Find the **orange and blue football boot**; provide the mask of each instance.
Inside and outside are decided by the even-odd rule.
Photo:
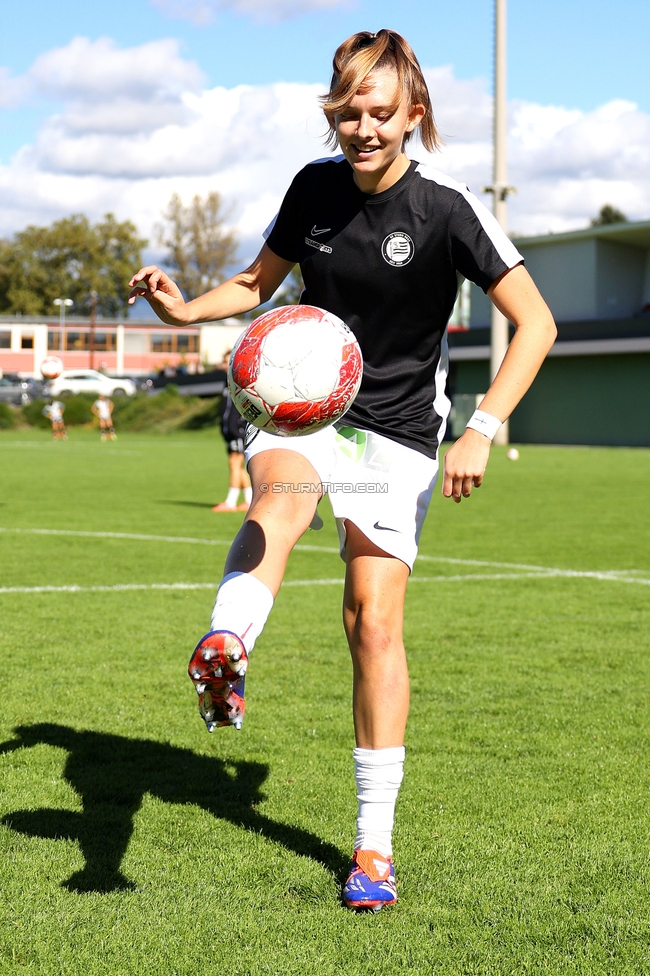
[[[188,672],[199,697],[199,711],[205,722],[208,732],[212,732],[216,727],[232,725],[237,729],[241,729],[245,711],[244,688],[248,659],[243,643],[236,635],[226,631],[217,631],[206,634],[199,642],[190,660]]]
[[[392,856],[386,857],[373,850],[355,850],[349,875],[343,890],[343,900],[346,906],[357,910],[368,909],[376,912],[385,906],[394,905],[397,900],[397,894]]]

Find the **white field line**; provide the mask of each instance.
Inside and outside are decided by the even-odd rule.
[[[128,540],[186,544],[212,546],[230,546],[233,540],[220,540],[200,538],[103,531],[68,530],[40,528],[14,528],[0,527],[0,533],[31,534],[50,536],[65,536],[89,538],[110,539],[124,539]],[[299,545],[293,547],[297,550],[339,554],[339,549],[334,547]]]
[[[540,579],[559,578],[586,578],[613,582],[632,583],[644,585],[650,585],[650,578],[644,578],[620,575],[616,573],[565,570],[548,568],[547,570],[534,572],[490,574],[465,574],[453,576],[443,576],[427,577],[411,576],[409,582],[458,582],[462,581]]]
[[[65,586],[9,587],[0,587],[0,594],[63,593],[103,593],[131,591],[182,591],[206,589],[215,591],[218,585],[216,582],[206,583],[179,583],[127,584],[84,586],[71,585]],[[409,583],[460,583],[464,582],[585,577],[613,581],[650,585],[650,579],[615,577],[605,574],[556,570],[550,570],[543,573],[513,573],[444,575],[429,577],[410,576]],[[344,582],[343,577],[284,581],[282,587],[329,586],[342,586]]]
[[[162,584],[127,584],[84,586],[73,585],[53,586],[49,585],[29,587],[0,587],[0,594],[29,593],[71,593],[108,592],[164,590],[186,590],[209,589],[215,590],[217,584],[213,583],[180,583]]]
[[[179,582],[177,583],[128,584],[84,586],[72,585],[54,586],[50,585],[29,587],[0,587],[0,594],[51,593],[75,593],[145,591],[159,590],[164,591],[174,590],[180,591],[208,589],[216,592],[218,582],[188,583]],[[343,585],[344,580],[342,578],[285,581],[283,587],[318,585]]]
[[[10,533],[33,534],[51,536],[65,536],[95,538],[106,538],[125,539],[139,541],[148,541],[191,544],[213,546],[230,546],[233,541],[202,539],[183,537],[169,536],[103,531],[105,532],[35,528],[12,528],[0,527],[0,533]]]
[[[589,577],[604,580],[617,580],[633,582],[650,582],[650,580],[640,580],[637,576],[645,571],[641,570],[582,571],[540,566],[493,561],[488,561],[419,555],[416,559],[426,561],[460,565],[511,569],[524,571],[522,577],[529,575],[579,577]]]
[[[650,579],[640,576],[643,570],[582,571],[523,564],[418,554],[418,561],[434,562],[452,565],[517,570],[519,573],[493,574],[466,574],[455,576],[411,577],[412,582],[455,582],[475,580],[519,579],[540,577],[553,578],[585,578],[650,585]],[[16,528],[0,527],[0,533],[33,534],[49,536],[66,536],[103,539],[110,538],[143,541],[213,546],[229,546],[232,540],[220,540],[134,533],[36,528]],[[216,584],[124,584],[114,587],[72,587],[0,588],[0,593],[19,592],[97,592],[124,589],[193,589],[212,586]],[[294,547],[298,551],[339,554],[338,548],[313,545],[299,544]],[[337,579],[320,581],[316,580],[288,581],[283,585],[330,585],[341,581]]]

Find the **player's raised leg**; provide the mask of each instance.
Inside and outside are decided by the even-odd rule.
[[[230,549],[212,613],[210,632],[201,639],[191,658],[188,671],[199,695],[199,709],[209,731],[218,726],[232,724],[240,729],[244,714],[244,681],[250,653],[265,624],[282,581],[287,560],[294,545],[310,524],[319,495],[288,490],[273,490],[276,485],[320,484],[320,479],[310,462],[297,452],[281,449],[261,452],[250,459],[249,465],[253,488],[253,500],[245,520]]]
[[[403,742],[409,706],[409,679],[402,635],[404,600],[409,569],[405,563],[378,548],[352,523],[347,521],[346,555],[347,567],[343,614],[353,665],[353,703],[356,744],[354,759],[359,806],[352,868],[344,889],[344,901],[351,908],[378,910],[397,901],[392,854],[392,832],[396,799],[403,774],[404,752]]]

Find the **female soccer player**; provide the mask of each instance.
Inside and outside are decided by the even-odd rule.
[[[60,401],[52,400],[51,404],[46,404],[42,411],[43,415],[47,417],[51,422],[53,439],[58,439],[67,440],[67,434],[63,415],[65,411],[65,404]]]
[[[335,53],[330,91],[322,100],[333,143],[338,143],[342,155],[312,162],[297,174],[252,266],[212,291],[186,304],[177,286],[158,268],[146,267],[133,276],[130,300],[142,294],[164,322],[180,325],[223,318],[251,309],[268,300],[297,262],[306,283],[301,302],[327,309],[342,318],[357,335],[365,360],[361,391],[341,424],[289,441],[253,430],[246,452],[254,490],[252,506],[226,560],[224,579],[218,591],[209,633],[199,642],[189,666],[199,694],[199,707],[207,725],[241,724],[246,659],[263,627],[281,583],[288,555],[314,515],[314,495],[266,491],[272,483],[375,483],[376,492],[329,492],[346,565],[343,618],[353,664],[354,755],[359,808],[352,866],[342,897],[349,907],[378,909],[397,901],[391,839],[396,797],[403,776],[404,736],[409,704],[409,683],[402,631],[405,589],[438,471],[438,453],[450,407],[445,391],[447,368],[446,328],[462,276],[479,284],[516,329],[500,371],[463,435],[446,453],[442,494],[459,502],[483,482],[492,437],[530,386],[557,333],[551,314],[522,264],[522,258],[487,209],[463,185],[406,156],[405,146],[418,126],[424,147],[433,152],[439,143],[426,84],[412,49],[399,34],[385,30],[352,35]]]
[[[115,440],[116,436],[113,424],[112,413],[114,406],[113,401],[100,394],[97,400],[92,404],[91,409],[92,413],[98,418],[100,429],[100,438],[103,442],[107,439]]]

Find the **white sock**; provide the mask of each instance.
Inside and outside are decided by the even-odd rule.
[[[355,747],[353,754],[355,762],[355,776],[359,805],[356,836],[354,846],[355,850],[374,850],[384,856],[392,855],[392,833],[396,800],[403,776],[405,748],[401,746],[375,750]]]
[[[252,487],[248,487],[243,489],[244,502],[252,503],[253,491]]]
[[[232,508],[236,507],[238,501],[240,488],[236,488],[230,487],[228,491],[227,497],[225,501],[225,504]]]
[[[211,619],[211,631],[225,630],[233,633],[241,639],[249,654],[257,638],[263,629],[274,602],[273,595],[266,585],[250,574],[241,572],[233,572],[224,577],[218,589]]]

